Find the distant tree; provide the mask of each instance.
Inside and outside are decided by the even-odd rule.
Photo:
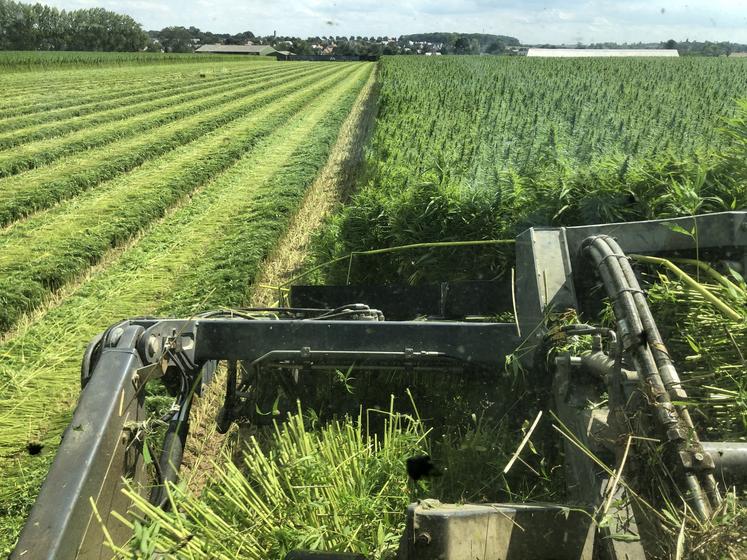
[[[470,47],[470,43],[468,39],[464,37],[458,37],[454,42],[453,48],[455,54],[469,54]]]
[[[100,8],[75,10],[68,12],[40,4],[29,5],[5,0],[0,0],[0,49],[31,50],[59,50],[134,51],[142,49],[146,44],[148,37],[139,24],[130,17]]]
[[[343,40],[338,43],[335,49],[334,54],[344,56],[353,55],[357,54],[354,47],[348,40]]]
[[[292,52],[298,55],[309,55],[314,54],[310,44],[308,41],[296,39],[293,48]]]
[[[31,7],[33,22],[35,47],[41,50],[64,50],[66,47],[63,30],[64,30],[64,12],[60,12],[55,8],[40,4],[36,4]]]
[[[718,56],[723,53],[718,44],[710,42],[706,42],[702,49],[702,53],[706,56]]]
[[[664,48],[669,49],[677,49],[677,43],[674,39],[670,39],[664,44]]]
[[[458,54],[462,55],[471,54],[480,54],[480,41],[475,37],[471,38],[463,35],[457,36],[452,35],[449,39],[448,43],[445,46],[445,51],[450,54]]]
[[[246,31],[231,36],[224,42],[227,44],[245,44],[249,41],[254,41],[256,38],[254,34],[250,31]]]
[[[156,39],[149,37],[146,43],[145,51],[150,52],[162,52],[163,48],[160,42]]]
[[[505,44],[500,40],[496,40],[491,42],[486,49],[486,52],[490,54],[499,54],[503,53],[506,49]]]
[[[121,51],[136,51],[144,48],[147,41],[147,36],[139,25],[129,16],[119,14],[100,8],[90,8],[92,9],[78,10],[68,12],[68,42],[66,46],[70,50]]]
[[[373,42],[368,42],[364,47],[360,54],[363,54],[373,56],[380,56],[386,54],[384,46],[379,43]]]
[[[0,40],[2,41],[3,49],[14,50],[37,50],[35,27],[34,14],[31,6],[6,0],[0,0]]]
[[[10,28],[9,26],[15,7],[14,3],[3,0],[0,0],[0,50],[5,50],[9,49],[9,42]]]
[[[193,48],[192,41],[192,36],[186,28],[178,26],[174,26],[164,28],[159,32],[158,39],[166,52],[192,52]]]
[[[390,43],[388,43],[384,46],[383,50],[383,54],[386,55],[394,55],[399,54],[399,49],[397,46]]]

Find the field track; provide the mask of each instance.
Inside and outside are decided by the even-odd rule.
[[[92,147],[79,148],[40,167],[0,179],[0,200],[6,216],[0,237],[0,296],[3,300],[2,329],[7,332],[0,351],[0,469],[6,475],[0,486],[0,551],[10,547],[45,474],[78,395],[78,362],[88,339],[121,318],[146,314],[188,315],[198,307],[235,306],[245,302],[261,264],[285,230],[308,187],[324,164],[341,126],[372,71],[373,64],[267,64],[231,65],[233,76],[204,82],[212,94],[162,92],[164,97],[203,105],[148,129]],[[49,138],[63,147],[109,123],[127,126],[127,116],[74,132]],[[30,440],[44,444],[41,455],[30,456],[25,450]],[[164,111],[182,111],[182,104],[164,105]],[[96,119],[93,111],[83,118]],[[145,114],[153,117],[161,108]]]

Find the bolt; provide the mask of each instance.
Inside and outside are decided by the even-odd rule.
[[[421,545],[429,545],[431,542],[431,537],[429,533],[427,532],[422,532],[418,534],[416,538],[416,542]]]
[[[700,452],[696,452],[694,455],[694,459],[698,462],[700,462],[704,460],[705,458],[704,454]]]

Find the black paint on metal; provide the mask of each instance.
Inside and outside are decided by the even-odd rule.
[[[130,325],[123,328],[114,346],[102,348],[100,358],[82,394],[70,424],[63,435],[63,441],[11,558],[16,559],[47,559],[64,560],[76,558],[111,558],[111,550],[104,546],[101,528],[94,516],[90,502],[92,498],[115,542],[123,543],[129,535],[129,529],[113,518],[110,512],[126,513],[129,502],[121,492],[121,476],[138,479],[142,466],[139,452],[129,437],[127,427],[143,420],[143,395],[137,393],[131,377],[142,364],[134,348],[143,328]]]
[[[429,284],[414,286],[381,286],[359,285],[333,286],[291,286],[290,301],[294,307],[315,307],[334,308],[353,302],[362,302],[373,308],[381,310],[388,320],[411,320],[421,317],[436,317],[448,319],[461,319],[471,316],[489,317],[512,310],[511,286],[509,281],[476,281],[470,282]]]
[[[272,350],[300,350],[304,348],[321,351],[345,351],[353,353],[374,352],[403,352],[407,349],[417,352],[435,352],[452,361],[457,360],[465,364],[484,367],[502,367],[508,354],[514,351],[520,342],[513,324],[488,323],[334,321],[204,319],[196,321],[194,327],[195,344],[194,359],[198,363],[216,359],[240,360],[252,362]]]

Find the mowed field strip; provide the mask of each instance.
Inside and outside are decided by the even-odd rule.
[[[18,117],[12,117],[2,121],[4,133],[0,134],[0,148],[5,148],[38,139],[56,136],[107,122],[126,118],[172,105],[194,97],[231,90],[248,77],[253,81],[261,80],[273,72],[273,69],[266,69],[222,74],[188,85],[172,87],[164,93],[162,85],[158,90],[135,96],[123,95],[115,100],[102,103],[91,104],[84,109],[72,109],[56,111],[53,117],[49,118],[47,112],[35,113]]]
[[[51,461],[78,394],[78,369],[83,350],[90,338],[121,318],[146,314],[188,315],[201,304],[210,307],[235,306],[245,302],[262,261],[270,254],[326,159],[342,124],[372,72],[373,63],[280,63],[262,65],[263,72],[271,69],[259,94],[248,92],[210,115],[225,119],[218,125],[138,164],[71,191],[62,191],[56,201],[18,221],[9,221],[0,234],[0,292],[6,336],[0,350],[0,468],[6,475],[0,485],[0,527],[9,537],[0,540],[0,550],[10,546],[30,507]],[[104,145],[17,176],[29,175],[75,159],[107,162]],[[43,453],[31,457],[25,449],[30,441],[43,443]],[[191,116],[173,122],[192,125]]]
[[[173,77],[170,84],[163,80],[150,80],[144,87],[137,84],[109,84],[93,98],[79,97],[73,92],[67,92],[63,89],[58,93],[65,96],[62,101],[58,96],[53,101],[41,102],[36,110],[32,105],[22,108],[14,107],[0,113],[4,129],[12,130],[43,123],[53,127],[57,121],[67,118],[81,116],[122,106],[131,106],[148,99],[162,98],[192,89],[196,89],[249,75],[262,75],[274,69],[251,65],[244,68],[233,67],[218,69],[208,72],[195,71],[190,75],[182,77]]]
[[[99,150],[87,150],[85,144],[74,147],[81,151],[55,161],[53,165],[42,166],[27,172],[0,179],[0,225],[5,225],[36,210],[47,207],[104,180],[129,170],[149,159],[203,136],[207,133],[251,112],[267,107],[269,101],[315,79],[316,73],[313,68],[295,69],[294,75],[267,79],[264,84],[255,84],[238,88],[240,92],[232,92],[219,99],[199,100],[196,107],[190,107],[189,115],[174,121],[170,119],[149,132],[109,143]],[[75,139],[63,138],[43,142],[43,149],[36,149],[37,156],[47,150],[54,150],[54,144],[61,143],[60,150],[64,151],[69,142],[75,145]],[[13,149],[11,157],[23,157],[23,147]]]
[[[178,84],[197,83],[214,74],[223,74],[246,70],[260,69],[267,64],[273,65],[265,60],[253,59],[249,61],[231,62],[213,62],[209,61],[173,66],[134,66],[122,68],[91,68],[8,73],[1,77],[6,96],[0,101],[0,118],[49,110],[52,119],[55,109],[82,107],[89,104],[154,91],[167,89]]]
[[[114,122],[110,124],[107,114],[98,122],[93,122],[101,113],[94,114],[91,118],[75,119],[75,124],[87,127],[84,131],[60,131],[50,134],[53,138],[35,141],[34,134],[25,138],[28,143],[0,153],[0,177],[11,175],[47,163],[67,154],[90,148],[141,133],[171,121],[210,109],[254,92],[262,86],[256,85],[264,80],[262,76],[249,81],[252,85],[232,83],[220,86],[216,92],[206,88],[193,94],[166,101],[162,100],[152,103],[155,107],[140,107]],[[166,108],[161,107],[168,104]]]
[[[269,133],[310,98],[320,93],[330,80],[334,82],[338,68],[328,67],[322,72],[295,83],[298,89],[273,103],[234,121],[222,129],[181,147],[161,158],[153,160],[129,173],[118,176],[79,197],[70,200],[4,231],[0,236],[0,292],[7,295],[6,309],[0,312],[0,326],[10,327],[14,321],[11,309],[31,310],[42,301],[45,293],[58,288],[71,278],[99,259],[104,252],[122,242],[196,186],[235,161],[260,137]]]

